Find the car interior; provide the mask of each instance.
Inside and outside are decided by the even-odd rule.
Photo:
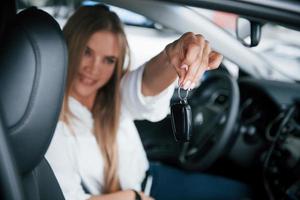
[[[281,81],[255,77],[258,73],[251,74],[241,68],[236,79],[222,63],[219,70],[205,73],[200,86],[190,92],[188,100],[192,110],[192,137],[189,143],[176,142],[172,131],[170,114],[161,121],[153,123],[145,120],[135,121],[149,160],[164,163],[185,170],[218,175],[242,181],[252,186],[255,190],[257,199],[278,199],[296,200],[300,199],[300,91],[299,80]],[[7,200],[31,200],[64,199],[62,192],[51,168],[44,157],[54,132],[58,120],[63,98],[67,63],[67,49],[60,26],[53,16],[39,8],[39,4],[23,7],[21,11],[17,11],[17,1],[11,0],[1,4],[0,21],[0,39],[1,43],[0,54],[0,85],[1,89],[0,104],[0,198]],[[265,11],[271,12],[269,20],[291,28],[295,31],[299,31],[300,4],[286,2],[286,14],[280,3],[273,5],[272,13],[266,5],[258,13]],[[268,14],[255,17],[249,17],[252,13],[238,4],[237,14],[243,14],[250,22],[253,31],[250,35],[254,42],[247,46],[258,44],[260,39],[259,31],[268,20]],[[224,4],[203,3],[198,5],[196,1],[190,1],[189,6],[200,6],[212,9],[220,9]],[[171,104],[179,102],[178,89],[176,89],[171,100]],[[67,4],[68,1],[51,1],[52,5]],[[233,11],[229,3],[226,7],[222,7],[223,11]],[[70,4],[74,7],[81,5],[79,0]],[[284,18],[276,19],[275,9],[280,10],[277,14]],[[125,0],[115,4],[126,7]],[[180,5],[186,3],[182,1],[175,1]],[[119,1],[112,1],[107,0],[106,3],[114,3]],[[137,10],[138,5],[131,10]]]
[[[65,43],[60,29],[57,23],[49,14],[35,8],[29,8],[15,15],[1,37],[1,84],[1,146],[1,199],[64,199],[57,181],[51,169],[44,156],[50,142],[55,129],[61,107],[64,89],[63,85],[66,77],[67,51]]]

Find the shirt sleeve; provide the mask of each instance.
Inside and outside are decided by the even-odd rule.
[[[125,108],[130,114],[134,120],[138,119],[139,120],[144,119],[155,122],[163,119],[169,112],[170,108],[170,100],[173,94],[175,86],[176,81],[175,81],[158,95],[145,97],[141,92],[142,88],[142,79],[145,65],[143,65],[137,69],[126,74],[122,79],[121,84],[122,104]]]
[[[74,149],[76,145],[75,137],[70,133],[69,129],[63,122],[59,122],[56,128],[53,138],[45,156],[51,167],[55,175],[62,190],[64,196],[66,200],[84,200],[88,199],[92,196],[84,192],[81,183],[81,179],[79,174],[78,167],[75,155]]]

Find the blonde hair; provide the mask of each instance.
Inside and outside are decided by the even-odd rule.
[[[70,118],[75,116],[71,112],[68,105],[68,97],[69,97],[73,81],[78,69],[80,61],[87,43],[92,34],[98,31],[109,31],[117,36],[119,44],[120,51],[112,77],[98,92],[92,109],[92,113],[94,120],[94,133],[103,157],[104,163],[104,188],[102,188],[103,193],[110,193],[120,190],[119,178],[117,173],[118,159],[116,137],[119,123],[120,109],[120,83],[121,77],[128,71],[129,61],[127,66],[124,70],[123,67],[127,55],[130,59],[129,52],[129,48],[128,44],[121,21],[115,13],[110,11],[109,8],[103,5],[98,5],[94,6],[85,6],[81,7],[70,17],[63,30],[66,40],[69,52],[68,74],[61,119],[69,125],[70,125]]]

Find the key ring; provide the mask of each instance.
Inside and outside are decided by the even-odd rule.
[[[189,88],[188,90],[184,90],[186,91],[186,94],[183,98],[181,95],[181,87],[179,87],[178,90],[178,96],[180,99],[181,100],[185,102],[187,102],[187,98],[189,93]]]

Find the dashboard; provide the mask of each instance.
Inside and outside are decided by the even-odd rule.
[[[258,190],[263,193],[264,199],[300,199],[300,91],[300,87],[298,84],[266,80],[261,80],[250,78],[242,78],[238,80],[238,85],[240,96],[238,114],[233,133],[236,137],[234,143],[229,143],[230,149],[226,150],[221,158],[221,162],[216,162],[207,172],[211,172],[243,180],[242,173],[247,173],[251,180],[247,179],[246,182],[257,186]],[[149,159],[153,161],[158,161],[173,165],[180,167],[178,163],[178,157],[182,148],[182,144],[174,142],[173,135],[171,129],[170,116],[159,122],[153,123],[146,121],[137,121],[135,122],[140,134]],[[227,93],[219,100],[213,103],[220,105],[220,103],[226,105],[230,98]],[[176,90],[171,102],[178,100]],[[190,103],[193,102],[195,95],[191,95]],[[198,104],[203,107],[203,102]]]
[[[238,136],[237,140],[234,145],[229,154],[230,159],[244,168],[261,169],[261,174],[264,186],[269,196],[289,199],[300,199],[300,104],[300,86],[294,83],[286,83],[275,81],[251,79],[247,78],[239,80],[240,98],[240,107],[237,126]]]

